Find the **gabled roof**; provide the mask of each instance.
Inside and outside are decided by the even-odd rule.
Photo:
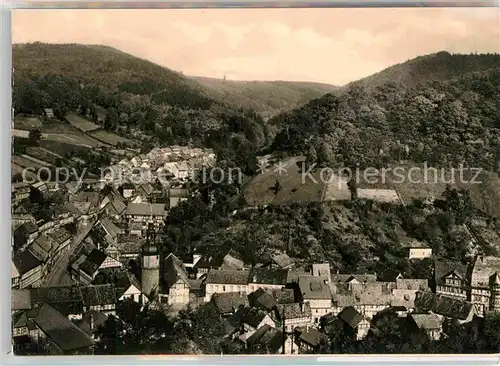
[[[92,339],[63,315],[49,305],[44,303],[41,307],[34,321],[50,340],[56,344],[63,352],[67,352],[90,347],[93,343]]]
[[[300,318],[311,317],[312,315],[310,304],[308,302],[304,303],[279,304],[276,307],[276,313],[279,319],[282,319],[283,314],[286,320]]]
[[[131,273],[127,271],[122,271],[124,272],[120,272],[120,275],[114,285],[116,289],[123,293],[120,296],[124,293],[132,286],[133,286],[140,291],[141,291],[141,286],[139,282],[135,276]]]
[[[280,267],[284,269],[287,269],[291,267],[295,264],[294,260],[291,258],[285,253],[281,253],[279,254],[271,255],[271,260],[275,263]]]
[[[377,281],[377,277],[376,275],[368,274],[332,274],[331,277],[332,283],[347,283],[353,281],[351,280],[355,280],[360,283],[366,283],[375,282]]]
[[[40,234],[34,242],[36,244],[44,251],[48,253],[52,250],[55,245],[53,239],[45,234]]]
[[[259,346],[266,350],[272,354],[277,353],[283,345],[286,337],[282,332],[275,328],[266,324],[255,332],[247,339],[247,343],[252,347]]]
[[[285,286],[287,282],[288,271],[284,269],[273,269],[253,268],[250,272],[249,279],[249,283],[263,284],[270,285],[280,285]]]
[[[439,294],[435,294],[431,292],[419,291],[416,293],[415,304],[416,308],[423,311],[431,311],[437,314],[456,319],[463,320],[467,319],[474,307],[472,303],[467,301],[462,300]]]
[[[32,222],[26,222],[20,226],[16,229],[16,233],[24,234],[25,235],[29,235],[38,232],[38,228],[37,225]]]
[[[151,184],[147,183],[143,183],[137,188],[140,189],[144,194],[149,195],[153,194],[154,188]]]
[[[212,269],[208,272],[206,280],[206,284],[215,284],[238,285],[247,285],[250,272],[241,270],[218,270]]]
[[[165,271],[164,276],[165,283],[169,289],[171,287],[180,279],[189,287],[191,282],[189,280],[183,264],[172,252],[165,258],[164,267]]]
[[[246,313],[242,320],[243,323],[249,325],[254,328],[257,328],[267,315],[268,315],[267,312],[254,308],[248,308]]]
[[[312,347],[317,347],[321,341],[323,339],[327,336],[326,335],[313,328],[309,328],[300,332],[299,341],[303,342]]]
[[[100,221],[100,223],[103,227],[106,232],[110,235],[114,235],[115,236],[122,233],[122,230],[117,226],[113,223],[109,217],[103,217]]]
[[[212,297],[211,301],[212,301],[219,314],[227,314],[235,312],[240,306],[248,306],[248,300],[246,295],[241,293],[235,292],[231,292],[227,293],[215,293]]]
[[[426,330],[440,330],[441,328],[441,321],[437,315],[433,313],[425,314],[420,314],[414,313],[409,315],[411,318],[415,323],[419,329]]]
[[[15,253],[12,259],[13,262],[18,271],[21,276],[25,274],[31,270],[34,269],[42,264],[42,262],[28,250],[19,251]]]
[[[327,283],[328,279],[327,277],[305,276],[300,276],[298,284],[302,295],[305,300],[310,299],[320,299],[327,300],[332,299],[331,289]]]
[[[249,294],[248,298],[250,305],[259,308],[265,309],[270,311],[270,310],[274,309],[277,304],[275,297],[269,292],[261,288],[260,288],[255,291]]]
[[[341,320],[348,324],[351,328],[355,329],[361,322],[364,318],[362,314],[357,311],[354,307],[350,306],[345,308],[336,316]]]
[[[26,209],[26,207],[25,206],[21,204],[13,210],[13,214],[26,215],[31,213]]]
[[[18,270],[12,259],[11,260],[11,276],[12,280],[14,278],[20,277],[18,276],[20,275]]]
[[[83,304],[82,297],[79,286],[72,285],[74,286],[64,286],[42,287],[30,289],[31,300],[33,304],[41,305],[45,303],[49,304],[64,315],[79,314],[82,312]]]
[[[129,203],[126,210],[126,214],[132,215],[151,216],[165,216],[166,211],[165,208],[165,204],[138,203]]]
[[[113,213],[117,215],[121,215],[126,209],[127,207],[124,202],[117,198],[112,198],[104,207],[101,211],[107,211]]]
[[[244,262],[241,260],[236,258],[229,253],[223,258],[223,263],[221,267],[221,269],[230,270],[240,270],[244,268]]]
[[[454,273],[462,280],[467,280],[467,266],[459,262],[445,261],[440,261],[436,260],[434,263],[434,271],[435,281],[436,285],[443,285],[445,282],[445,277],[446,277]]]
[[[95,249],[93,249],[83,262],[80,264],[79,268],[84,271],[84,272],[90,276],[94,275],[105,260],[107,255],[103,252],[99,250]]]

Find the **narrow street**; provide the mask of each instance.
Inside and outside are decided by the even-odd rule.
[[[55,286],[65,284],[69,284],[70,280],[66,270],[71,256],[79,246],[84,239],[88,234],[94,225],[95,221],[83,228],[81,228],[79,232],[73,239],[68,250],[67,250],[53,267],[47,276],[45,280],[44,287]]]

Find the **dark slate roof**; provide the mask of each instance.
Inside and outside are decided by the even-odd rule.
[[[164,275],[163,275],[165,283],[169,289],[172,286],[180,279],[187,285],[185,286],[190,286],[190,282],[189,280],[183,264],[174,254],[170,253],[165,259],[164,264]]]
[[[247,296],[241,293],[235,292],[230,293],[215,293],[213,296],[211,301],[213,302],[219,314],[227,314],[235,312],[240,306],[247,306],[248,304]]]
[[[83,302],[79,286],[55,286],[53,287],[43,287],[30,289],[31,299],[33,304],[43,304],[45,303],[49,304],[64,315],[77,314],[81,314],[83,307]]]
[[[236,312],[226,319],[223,320],[223,324],[225,331],[226,335],[230,335],[235,333],[239,328],[241,324],[242,320],[246,313],[246,307],[242,305]]]
[[[117,300],[115,294],[114,285],[105,284],[103,285],[96,285],[81,287],[82,298],[84,306],[92,306],[105,305],[116,304]]]
[[[251,347],[261,347],[267,351],[272,354],[277,353],[282,346],[285,340],[286,340],[286,336],[282,332],[277,329],[265,324],[250,336],[247,340],[247,344]]]
[[[313,328],[309,328],[300,332],[299,340],[313,347],[317,347],[323,338],[325,338],[325,334],[320,332],[317,330]]]
[[[253,268],[250,272],[249,278],[249,282],[252,283],[272,285],[280,285],[285,286],[287,282],[288,271],[284,269],[271,269]]]
[[[117,276],[117,280],[114,284],[115,288],[121,293],[120,297],[122,295],[132,286],[136,287],[140,292],[141,290],[141,286],[139,282],[133,274],[127,271],[121,271],[119,275]]]
[[[261,288],[249,294],[248,298],[250,305],[256,307],[268,310],[272,310],[277,304],[275,297],[269,292]]]
[[[254,308],[248,308],[246,313],[242,320],[243,323],[252,326],[253,328],[257,328],[258,326],[264,319],[267,315],[267,312]]]
[[[207,258],[203,257],[202,258],[198,260],[196,264],[195,263],[194,268],[201,269],[209,269],[211,268],[211,264],[209,260]]]
[[[212,269],[207,273],[206,284],[216,284],[239,285],[245,285],[248,283],[249,271],[237,270],[216,270]]]
[[[454,272],[460,277],[464,280],[467,280],[467,266],[459,262],[445,261],[435,261],[434,266],[434,275],[436,285],[444,285],[444,277]]]
[[[293,303],[291,304],[278,304],[276,308],[276,312],[279,319],[281,319],[284,313],[285,319],[294,319],[308,317],[312,316],[311,308],[309,303]]]
[[[33,320],[41,330],[45,333],[47,337],[57,345],[63,352],[67,352],[85,348],[90,346],[94,343],[91,338],[63,315],[48,304],[44,304],[40,309],[37,316]]]
[[[454,298],[440,294],[435,294],[431,292],[421,291],[416,292],[415,307],[420,310],[427,311],[432,311],[437,314],[456,319],[463,320],[467,319],[467,318],[473,309],[473,304],[470,302]]]
[[[345,308],[336,316],[350,326],[351,328],[355,329],[364,318],[363,315],[358,312],[354,307],[350,306]]]
[[[23,251],[19,251],[13,255],[15,256],[12,259],[12,260],[18,271],[21,276],[25,274],[43,263],[40,260],[28,250]]]
[[[25,235],[29,235],[37,232],[38,230],[38,229],[37,225],[30,221],[23,224],[19,227],[17,228],[16,232],[21,233]]]
[[[95,249],[90,252],[90,253],[86,258],[83,263],[80,264],[79,268],[84,271],[84,272],[90,276],[93,276],[94,274],[106,259],[106,254],[99,250]]]

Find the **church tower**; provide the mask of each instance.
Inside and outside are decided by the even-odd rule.
[[[494,312],[500,313],[500,276],[498,272],[494,272],[496,273],[492,276],[491,287],[491,296],[490,300],[491,302],[490,309],[493,313]]]
[[[160,267],[159,252],[158,247],[156,244],[154,230],[150,224],[147,233],[147,240],[142,248],[141,255],[141,281],[142,293],[148,296],[158,290],[159,285]]]

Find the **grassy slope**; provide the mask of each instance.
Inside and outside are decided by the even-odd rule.
[[[378,189],[394,189],[398,192],[405,203],[409,203],[414,198],[440,197],[445,190],[448,183],[451,187],[469,190],[474,204],[478,209],[500,218],[500,178],[496,173],[482,172],[474,180],[475,172],[463,172],[460,179],[460,171],[455,171],[453,180],[449,177],[453,176],[450,170],[438,173],[438,180],[434,179],[432,171],[427,174],[427,180],[424,175],[425,167],[415,164],[408,164],[400,167],[405,169],[404,177],[409,177],[411,167],[420,167],[411,171],[411,178],[403,181],[399,178],[402,174],[401,170],[396,170],[397,177],[394,176],[394,170],[388,170],[383,185],[379,182],[373,184],[367,183],[360,183],[358,187]],[[287,169],[286,174],[279,174],[275,167],[270,169],[264,174],[260,174],[247,183],[244,188],[245,197],[249,205],[281,204],[296,202],[311,202],[343,200],[350,198],[350,193],[344,183],[340,189],[336,180],[326,187],[320,179],[321,173],[317,170],[311,174],[317,183],[308,178],[303,182],[300,168],[294,163],[303,159],[295,157],[284,162]],[[271,189],[278,179],[282,187],[276,196]],[[441,174],[444,174],[444,179],[441,179]]]

